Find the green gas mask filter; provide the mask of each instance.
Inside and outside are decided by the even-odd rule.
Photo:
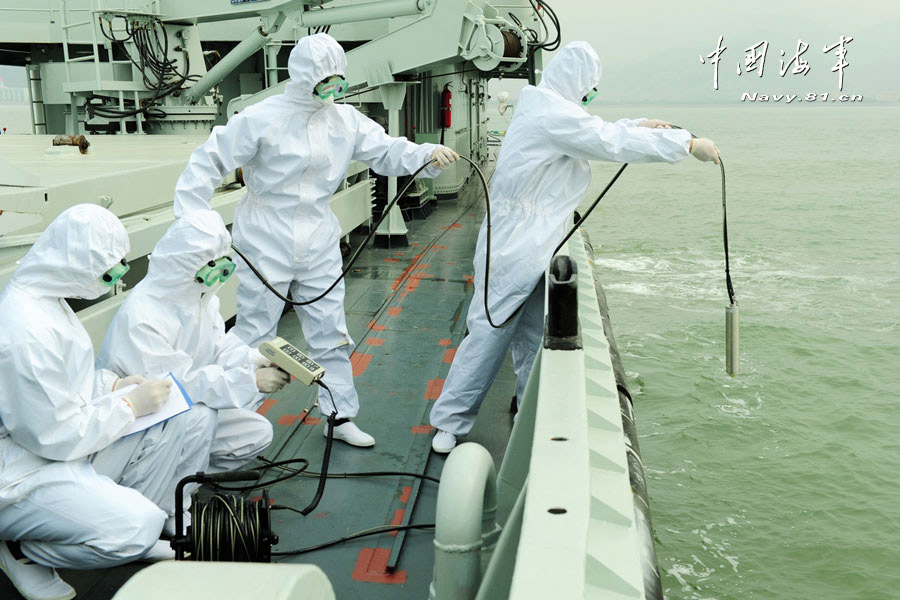
[[[236,268],[236,264],[227,255],[214,261],[210,260],[206,265],[197,272],[195,278],[196,282],[211,287],[220,282],[223,283],[233,274]]]
[[[585,95],[582,100],[582,104],[585,106],[589,105],[595,98],[597,96],[598,92],[597,88],[594,88]]]
[[[126,259],[123,258],[119,263],[117,263],[101,276],[101,282],[108,287],[114,287],[130,269],[130,267],[127,263]]]
[[[338,99],[344,96],[350,84],[340,75],[335,75],[324,80],[315,86],[315,95],[325,102],[330,98]]]

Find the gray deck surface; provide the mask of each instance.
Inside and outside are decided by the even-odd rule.
[[[465,316],[472,293],[472,253],[483,213],[482,187],[473,181],[456,200],[441,201],[428,219],[409,221],[409,247],[366,250],[348,278],[345,305],[349,329],[355,342],[354,373],[362,408],[356,422],[377,439],[373,449],[359,449],[335,442],[329,473],[387,470],[422,470],[427,459],[427,474],[439,477],[445,457],[429,454],[432,431],[428,425],[428,411],[449,369],[449,362],[465,334]],[[339,599],[425,598],[431,578],[433,557],[432,531],[409,531],[396,570],[388,571],[384,566],[395,538],[383,533],[296,557],[278,557],[279,561],[313,563],[325,570]],[[307,517],[283,510],[273,512],[274,530],[281,539],[273,551],[301,548],[399,520],[410,507],[407,498],[413,478],[384,477],[363,479],[330,479],[319,507]],[[275,426],[275,439],[263,456],[274,461],[298,457],[309,458],[311,471],[319,472],[324,446],[324,420],[315,409],[303,425],[298,424],[312,397],[311,389],[293,381],[260,408]],[[463,441],[481,442],[492,454],[498,467],[513,422],[507,408],[516,384],[508,359],[486,400],[473,431]],[[109,599],[130,576],[145,565],[137,564],[103,571],[65,571],[61,573],[83,599]],[[318,479],[298,476],[269,490],[274,504],[303,508],[314,495]],[[433,523],[438,485],[424,481],[410,520],[414,523]],[[278,334],[300,347],[305,347],[297,318],[292,311],[282,318]],[[0,599],[19,597],[6,578],[0,575]]]

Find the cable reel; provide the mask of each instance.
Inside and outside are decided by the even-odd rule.
[[[260,497],[251,500],[236,494],[218,492],[202,499],[197,491],[192,494],[191,518],[192,522],[185,532],[183,528],[183,487],[190,483],[215,483],[231,481],[256,481],[261,473],[256,470],[210,474],[201,473],[181,479],[176,489],[176,516],[175,535],[170,543],[176,554],[176,560],[230,562],[271,562],[272,546],[278,544],[278,537],[272,530],[271,512],[268,491],[264,489]]]

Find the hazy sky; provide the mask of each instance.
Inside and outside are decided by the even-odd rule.
[[[588,41],[596,48],[605,66],[601,92],[606,101],[738,102],[742,92],[777,93],[838,92],[838,75],[830,70],[838,62],[834,51],[825,54],[822,48],[837,43],[842,35],[853,38],[847,48],[843,93],[873,96],[879,91],[900,90],[900,44],[896,43],[900,26],[900,3],[887,0],[854,0],[850,3],[831,0],[759,0],[753,1],[713,0],[636,0],[609,2],[598,0],[547,0],[561,18],[564,42],[580,39]],[[738,62],[744,69],[745,49],[765,39],[769,44],[762,78],[751,72],[737,76]],[[807,76],[787,74],[779,77],[779,60],[791,61],[800,38],[810,46],[802,56],[811,66]],[[713,65],[700,63],[699,57],[712,53],[721,34],[726,48],[719,63],[719,91],[713,90]]]

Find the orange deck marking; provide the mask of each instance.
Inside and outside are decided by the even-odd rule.
[[[385,338],[370,337],[365,339],[366,345],[376,346],[380,346],[384,344]]]
[[[429,381],[427,387],[425,395],[425,400],[436,400],[440,395],[445,379],[435,379]]]
[[[400,503],[407,503],[411,497],[412,486],[403,486],[399,499]]]
[[[453,348],[451,349],[447,349],[444,354],[443,359],[443,363],[452,363],[454,357],[457,349]]]
[[[265,416],[270,409],[279,401],[273,398],[266,398],[256,411],[259,415]]]
[[[397,263],[401,262],[399,259],[395,258],[385,258],[384,261],[386,262],[393,263]]]
[[[401,570],[388,572],[387,565],[391,552],[391,548],[362,548],[351,576],[356,581],[390,584],[402,584],[407,582],[406,572]]]
[[[411,428],[411,432],[414,434],[427,434],[431,432],[434,428],[434,427],[430,425],[419,425]]]
[[[352,367],[352,372],[354,377],[358,377],[364,373],[372,359],[372,355],[364,353],[354,353],[351,354],[350,360]]]
[[[394,515],[390,524],[392,526],[398,526],[402,525],[403,517],[404,519],[405,509],[399,509],[395,511]],[[393,537],[397,536],[398,531],[392,531],[388,533]]]
[[[289,426],[295,423],[302,415],[282,415],[277,421],[277,425],[282,425]]]
[[[399,314],[404,310],[400,307],[391,307],[387,309],[387,314],[390,316],[395,316]]]
[[[438,343],[439,346],[449,346],[451,343],[451,339],[441,339]]]
[[[387,327],[383,325],[377,325],[373,319],[372,321],[370,321],[368,325],[369,329],[373,330],[374,331],[384,331]]]

